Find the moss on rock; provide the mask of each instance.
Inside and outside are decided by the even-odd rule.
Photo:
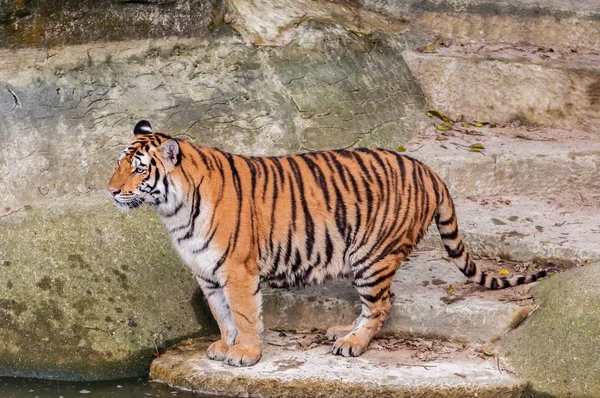
[[[37,208],[0,219],[0,279],[5,285],[0,291],[0,375],[86,380],[120,378],[146,374],[155,349],[154,342],[160,347],[167,343],[215,331],[212,319],[197,289],[196,283],[190,272],[179,260],[160,222],[148,209],[125,213],[115,209],[109,202],[85,203],[80,201],[75,204]]]
[[[531,383],[533,393],[537,396],[578,397],[600,397],[600,300],[600,263],[562,273],[542,282],[533,291],[540,308],[534,313],[520,327],[509,333],[501,343],[501,348],[514,370]]]

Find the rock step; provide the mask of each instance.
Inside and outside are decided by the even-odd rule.
[[[569,191],[574,192],[600,192],[600,179],[597,175],[597,171],[600,166],[600,141],[590,133],[545,128],[529,129],[521,127],[506,128],[474,127],[473,122],[465,128],[465,122],[455,123],[452,130],[441,132],[432,127],[424,131],[405,145],[408,155],[420,160],[434,169],[447,184],[453,196],[504,195],[536,195],[540,193],[553,194]],[[480,152],[470,152],[471,146],[476,143],[484,145]],[[432,120],[441,124],[441,119]]]
[[[594,132],[600,120],[600,55],[596,52],[577,51],[570,48],[548,48],[516,46],[505,44],[484,44],[478,43],[459,46],[428,48],[428,53],[416,51],[405,51],[403,55],[412,72],[416,76],[432,106],[451,115],[461,112],[467,119],[499,123],[518,121],[534,125],[566,129],[581,129]]]
[[[566,192],[561,194],[553,194],[530,196],[474,197],[464,198],[455,198],[459,227],[467,247],[472,253],[482,256],[524,262],[528,261],[550,263],[566,268],[600,260],[600,244],[589,244],[600,240],[600,221],[597,216],[600,208],[600,195],[581,195],[577,192]],[[432,226],[420,244],[419,248],[443,248],[436,226]]]
[[[560,45],[566,47],[596,49],[600,48],[600,8],[596,0],[581,0],[577,1],[561,0],[506,0],[502,1],[486,0],[451,1],[426,0],[389,1],[364,0],[360,2],[366,9],[378,11],[390,16],[404,18],[409,20],[413,31],[425,32],[439,40],[465,44],[475,42],[501,42],[517,44],[525,43],[541,46],[555,46]]]
[[[497,340],[519,323],[534,308],[528,292],[530,286],[522,286],[500,291],[491,291],[471,282],[451,263],[443,259],[445,252],[437,251],[413,253],[396,273],[392,287],[396,297],[391,314],[380,333],[398,336],[413,336],[455,341],[466,341],[483,343]],[[360,303],[358,295],[349,281],[338,281],[305,288],[277,289],[265,288],[263,296],[263,316],[265,328],[276,330],[324,330],[336,324],[350,324],[360,312]],[[504,267],[510,269],[509,265],[482,260],[478,262],[483,268],[497,272]],[[453,293],[448,293],[450,286]]]
[[[449,358],[425,362],[413,358],[415,351],[405,347],[394,351],[370,349],[358,358],[345,358],[329,354],[330,345],[318,345],[314,348],[304,349],[297,343],[300,336],[280,336],[276,333],[267,333],[263,339],[263,355],[261,361],[252,367],[236,368],[207,358],[205,352],[209,342],[200,340],[177,346],[154,360],[150,370],[150,376],[153,380],[163,382],[175,387],[189,389],[199,393],[243,397],[258,397],[365,398],[386,396],[403,397],[461,397],[470,396],[502,398],[522,396],[526,389],[526,383],[501,370],[495,358],[489,359],[474,357],[469,349],[445,355]]]

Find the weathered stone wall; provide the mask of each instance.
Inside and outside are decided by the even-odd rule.
[[[133,125],[140,119],[149,119],[158,130],[201,143],[244,154],[284,154],[306,150],[357,145],[397,147],[418,132],[424,121],[425,98],[402,58],[396,37],[383,35],[379,38],[363,37],[338,29],[309,24],[303,39],[282,47],[257,47],[247,44],[231,30],[204,41],[184,40],[128,42],[70,47],[60,50],[5,50],[0,53],[0,137],[3,144],[0,148],[0,215],[41,201],[69,196],[86,196],[92,192],[104,190],[118,155],[130,138]]]
[[[404,19],[410,22],[411,29],[435,37],[439,40],[463,44],[475,42],[492,43],[496,42],[554,47],[567,47],[575,49],[600,49],[600,11],[596,0],[581,0],[577,1],[563,0],[510,0],[500,1],[478,0],[410,0],[406,1],[386,0],[358,0],[359,4],[365,9]]]
[[[357,145],[395,148],[417,134],[426,122],[426,99],[402,57],[404,38],[395,32],[349,30],[313,19],[295,21],[285,42],[274,46],[257,46],[229,27],[221,25],[202,37],[91,43],[65,47],[0,49],[0,271],[0,375],[31,376],[70,379],[104,379],[145,374],[156,343],[176,340],[213,331],[211,319],[197,293],[195,280],[176,255],[157,218],[150,211],[118,212],[104,192],[117,158],[130,139],[133,126],[140,119],[149,119],[157,130],[200,143],[243,154],[278,155],[309,150]],[[114,4],[113,7],[159,7],[155,5]]]
[[[214,0],[45,0],[0,0],[0,46],[13,48],[35,46],[47,47],[119,40],[132,40],[153,38],[180,37],[205,37],[213,18],[212,9],[220,3]]]

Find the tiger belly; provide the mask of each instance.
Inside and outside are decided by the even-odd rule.
[[[305,246],[306,236],[300,233],[291,235],[292,239],[281,239],[273,242],[273,250],[267,244],[260,253],[269,253],[259,258],[259,268],[262,279],[268,282],[271,286],[278,287],[303,286],[321,284],[326,281],[349,277],[352,274],[348,257],[348,251],[339,243],[340,239],[332,234],[325,234],[325,228],[317,228],[314,237],[314,247],[309,256]]]

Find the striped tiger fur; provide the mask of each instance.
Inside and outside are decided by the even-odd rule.
[[[390,288],[396,270],[412,250],[435,219],[448,255],[465,276],[489,289],[499,289],[531,282],[543,276],[544,271],[535,275],[497,278],[481,270],[466,251],[457,228],[457,219],[453,202],[445,185],[435,173],[417,160],[383,149],[343,149],[279,157],[241,156],[194,144],[152,131],[150,123],[141,120],[135,127],[133,141],[122,153],[108,190],[119,207],[133,208],[146,203],[156,209],[180,255],[194,273],[221,331],[221,339],[208,348],[208,357],[238,366],[250,366],[261,358],[261,296],[259,286],[261,278],[279,286],[313,284],[329,279],[351,276],[360,297],[362,312],[351,325],[333,326],[326,333],[335,340],[332,353],[346,356],[358,356],[363,352],[389,315],[394,297]]]

